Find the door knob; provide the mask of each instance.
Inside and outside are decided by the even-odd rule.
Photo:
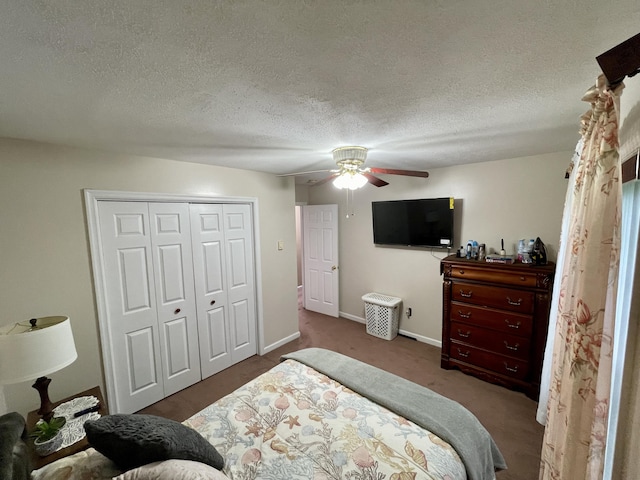
[[[331,267],[331,270],[334,271],[337,269],[338,269],[338,267],[334,265],[334,266]]]
[[[210,305],[213,305],[217,302],[215,300],[211,300]]]
[[[181,309],[180,308],[176,308],[178,309],[175,309],[174,314],[176,314],[180,313]]]

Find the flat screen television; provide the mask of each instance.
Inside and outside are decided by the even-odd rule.
[[[454,245],[453,231],[454,227],[454,198],[440,198],[372,202],[372,212],[374,244],[381,245],[392,245],[447,248]]]

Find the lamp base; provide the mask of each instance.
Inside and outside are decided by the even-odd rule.
[[[37,390],[40,396],[41,402],[40,408],[37,412],[42,418],[43,420],[48,422],[53,416],[53,405],[49,398],[48,391],[48,387],[51,382],[51,379],[43,376],[38,378],[32,386],[33,388]]]

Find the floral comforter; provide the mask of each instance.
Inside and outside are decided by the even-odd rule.
[[[453,448],[434,434],[372,402],[304,364],[291,360],[287,360],[209,406],[184,422],[199,432],[216,447],[226,460],[224,472],[233,480],[272,479],[310,479],[389,480],[436,479],[454,480],[467,478],[464,465]]]

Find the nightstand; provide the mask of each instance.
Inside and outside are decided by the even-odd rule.
[[[38,469],[54,461],[67,456],[72,455],[89,447],[88,439],[85,436],[83,439],[69,446],[57,451],[52,454],[42,457],[35,453],[33,446],[33,439],[29,439],[31,460],[33,469]],[[108,414],[107,406],[102,396],[100,388],[97,386],[54,403],[54,407],[78,397],[87,396],[94,396],[98,399],[100,406],[98,413],[103,416]],[[36,410],[28,412],[27,421],[27,432],[32,432],[36,424],[41,419]]]

